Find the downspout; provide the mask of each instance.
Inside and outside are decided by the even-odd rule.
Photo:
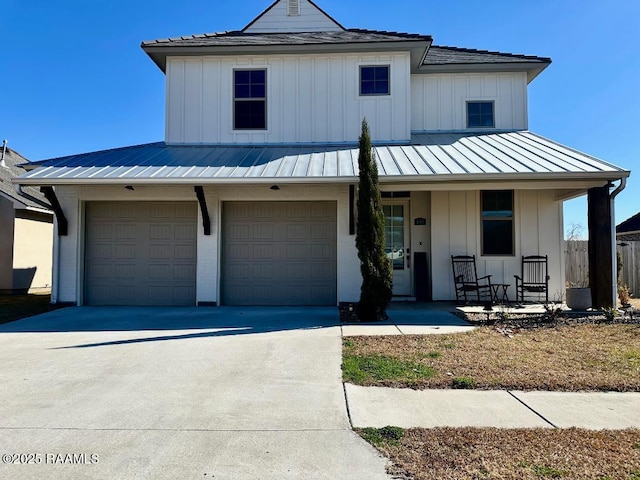
[[[616,243],[617,245],[616,234],[615,209],[615,199],[619,193],[620,193],[626,188],[627,178],[625,177],[620,179],[620,183],[616,189],[610,194],[611,212],[612,246],[611,244],[612,252],[612,292],[613,308],[617,307],[618,284],[617,255]]]

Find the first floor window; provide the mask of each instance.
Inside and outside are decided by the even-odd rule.
[[[383,65],[379,66],[360,66],[360,96],[390,95],[390,67],[387,65]]]
[[[514,256],[513,191],[509,190],[502,191],[481,191],[482,255],[495,255]]]
[[[467,128],[495,128],[494,102],[493,101],[469,101],[467,104]]]
[[[239,130],[255,130],[266,129],[266,115],[267,111],[266,104],[266,70],[262,69],[258,70],[234,70],[234,129]]]

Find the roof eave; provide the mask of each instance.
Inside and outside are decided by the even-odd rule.
[[[154,186],[171,184],[176,185],[249,185],[278,183],[283,184],[314,184],[351,183],[359,181],[357,176],[313,177],[290,177],[286,178],[278,177],[196,178],[191,177],[167,179],[137,177],[99,178],[27,178],[19,177],[13,180],[15,184],[26,185],[59,186],[66,185],[72,186],[79,185],[114,185],[118,186],[137,185],[145,185]],[[533,173],[460,174],[404,175],[380,175],[380,183],[415,183],[480,182],[546,181],[552,180],[573,181],[579,181],[583,180],[606,183],[628,177],[630,171],[610,171],[608,172],[555,172]]]
[[[374,42],[355,42],[288,45],[199,46],[173,46],[169,44],[148,44],[144,43],[140,46],[145,52],[165,74],[167,57],[196,56],[268,55],[274,54],[279,55],[335,53],[347,53],[409,51],[411,55],[412,70],[417,71],[422,64],[427,51],[432,42],[431,38],[423,39],[404,39],[396,41]]]
[[[550,65],[551,61],[535,63],[514,61],[514,62],[479,63],[469,64],[464,63],[456,64],[422,65],[417,73],[472,73],[495,72],[527,72],[527,83],[530,83]]]

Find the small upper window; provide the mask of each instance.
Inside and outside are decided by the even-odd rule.
[[[387,64],[383,66],[360,66],[360,96],[375,95],[390,95],[390,68]]]
[[[234,70],[234,129],[238,130],[245,129],[252,129],[257,130],[266,128],[266,70]]]
[[[471,102],[467,102],[467,128],[495,128],[494,101],[473,101]]]

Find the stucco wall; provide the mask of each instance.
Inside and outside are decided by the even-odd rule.
[[[53,230],[52,215],[17,210],[15,224],[13,266],[13,288],[19,290],[25,289],[32,291],[46,290],[51,287]]]

